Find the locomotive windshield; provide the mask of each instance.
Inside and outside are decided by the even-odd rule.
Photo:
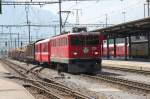
[[[72,36],[71,39],[71,45],[95,45],[99,44],[99,36],[97,35],[79,35],[75,36]]]

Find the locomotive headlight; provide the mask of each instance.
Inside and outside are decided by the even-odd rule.
[[[98,55],[100,53],[96,52],[95,51],[95,55]]]
[[[76,55],[79,53],[75,52],[72,54]]]

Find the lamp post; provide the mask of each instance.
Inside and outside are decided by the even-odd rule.
[[[106,26],[107,28],[108,22],[108,16],[109,15],[105,14],[105,20],[106,24],[105,22]]]

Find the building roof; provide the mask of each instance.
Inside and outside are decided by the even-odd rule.
[[[131,35],[137,35],[139,33],[146,33],[150,31],[150,17],[146,17],[148,18],[145,18],[137,20],[124,23],[112,26],[105,28],[104,28],[93,30],[93,32],[100,32],[104,34],[105,35],[109,35],[113,37],[115,36],[116,37],[123,37]]]

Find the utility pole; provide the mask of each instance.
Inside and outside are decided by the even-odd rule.
[[[21,50],[23,46],[23,42],[21,40]]]
[[[5,49],[8,50],[8,42],[6,40],[5,45]]]
[[[30,33],[31,29],[31,25],[30,27],[31,22],[29,20],[28,24],[28,28],[29,38],[29,44],[31,41],[31,31]]]
[[[126,19],[126,15],[125,17],[126,13],[125,11],[122,12],[123,16],[123,20],[125,24]]]
[[[82,16],[82,9],[74,9],[76,12],[76,24],[79,25],[79,20],[80,22],[79,18],[80,20],[79,14],[79,10]]]
[[[14,44],[15,42],[15,50],[16,48],[16,37],[15,40]]]
[[[147,4],[148,12],[148,16],[150,16],[150,0],[147,0]]]
[[[109,15],[105,14],[105,20],[106,24],[105,22],[106,28],[108,24],[108,16]]]
[[[54,27],[54,31],[56,37],[56,28],[57,28],[55,24]]]
[[[0,0],[0,14],[2,14],[2,0]]]
[[[18,49],[19,47],[19,32],[18,34]]]
[[[148,4],[144,4],[144,19],[146,16],[146,5]]]
[[[11,27],[9,27],[10,39],[10,47],[12,47],[12,36],[11,31]]]
[[[59,20],[60,24],[59,22],[60,26],[60,35],[62,32],[62,20],[61,9],[61,5],[62,1],[60,0],[59,1]]]
[[[26,22],[28,26],[28,33],[29,37],[28,35],[29,39],[29,44],[30,42],[30,36],[31,38],[30,31],[31,33],[30,29],[31,31],[31,25],[30,27],[31,23],[29,20],[29,5],[25,5],[26,15]]]
[[[38,36],[39,31],[38,33],[39,29],[35,29],[36,33],[36,39],[37,41],[39,37]]]

